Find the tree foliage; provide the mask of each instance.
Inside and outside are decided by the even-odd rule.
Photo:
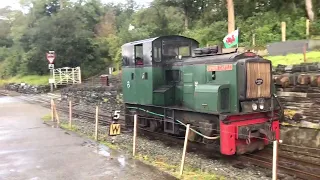
[[[223,38],[227,32],[227,20],[228,13],[226,0],[155,0],[147,7],[141,7],[133,0],[128,0],[123,4],[103,4],[101,0],[22,0],[21,5],[28,11],[24,12],[4,8],[0,9],[0,77],[6,77],[21,74],[48,74],[47,63],[45,55],[47,51],[54,50],[57,55],[55,67],[70,67],[81,66],[84,77],[93,75],[103,70],[108,66],[117,66],[121,61],[121,45],[131,41],[158,36],[175,34],[187,36],[198,40],[202,46],[217,44],[221,44]],[[305,26],[306,19],[311,15],[305,1],[295,0],[234,0],[236,23],[236,27],[240,27],[240,46],[252,46],[252,36],[255,35],[256,46],[263,47],[268,43],[281,40],[281,22],[285,21],[287,25],[287,39],[306,39]],[[320,1],[307,1],[312,3],[313,19],[310,29],[311,36],[320,36]]]

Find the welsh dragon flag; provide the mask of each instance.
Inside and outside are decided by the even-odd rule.
[[[223,41],[224,43],[225,48],[229,48],[233,46],[238,44],[238,39],[239,31],[237,28],[236,30],[224,37]]]

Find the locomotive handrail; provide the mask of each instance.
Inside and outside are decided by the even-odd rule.
[[[283,118],[284,114],[284,110],[281,104],[278,99],[276,94],[272,94],[273,98],[274,96],[280,108],[281,113],[279,117],[279,121],[280,120]]]
[[[192,131],[201,136],[205,138],[210,140],[214,140],[220,138],[220,136],[211,137],[204,135],[197,131],[191,128],[190,127],[191,131]],[[186,124],[183,123],[178,120],[176,120],[176,121],[186,127]]]
[[[209,136],[204,135],[197,131],[192,128],[190,128],[190,130],[199,135],[205,138],[210,140],[214,140],[220,138],[220,136],[209,137]],[[129,109],[137,109],[148,113],[151,114],[162,117],[166,117],[164,115],[152,112],[141,108],[135,107],[126,107]],[[176,121],[180,124],[186,127],[187,125],[180,121],[178,120],[174,120]]]

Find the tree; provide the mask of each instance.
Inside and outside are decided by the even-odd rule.
[[[312,9],[312,0],[305,0],[306,12],[307,10],[308,17],[310,20],[311,21],[315,20],[314,19],[314,13]]]
[[[191,0],[160,0],[156,1],[156,4],[168,6],[172,6],[178,8],[182,10],[184,17],[184,26],[185,30],[188,30],[190,25],[189,23],[192,16],[195,11],[196,13],[195,9],[197,8],[197,1]]]
[[[228,33],[230,33],[234,31],[235,29],[235,24],[234,11],[234,7],[233,0],[227,0],[228,16]]]

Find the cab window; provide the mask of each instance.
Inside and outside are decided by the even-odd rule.
[[[168,60],[174,59],[178,59],[179,57],[179,55],[183,57],[187,57],[191,56],[191,47],[190,42],[186,41],[169,40],[167,41],[163,41],[162,47],[162,51],[163,59]]]
[[[159,45],[155,45],[153,48],[153,57],[155,62],[161,62],[161,46]]]
[[[141,44],[136,45],[134,46],[135,50],[135,64],[138,65],[143,65],[143,45]]]

